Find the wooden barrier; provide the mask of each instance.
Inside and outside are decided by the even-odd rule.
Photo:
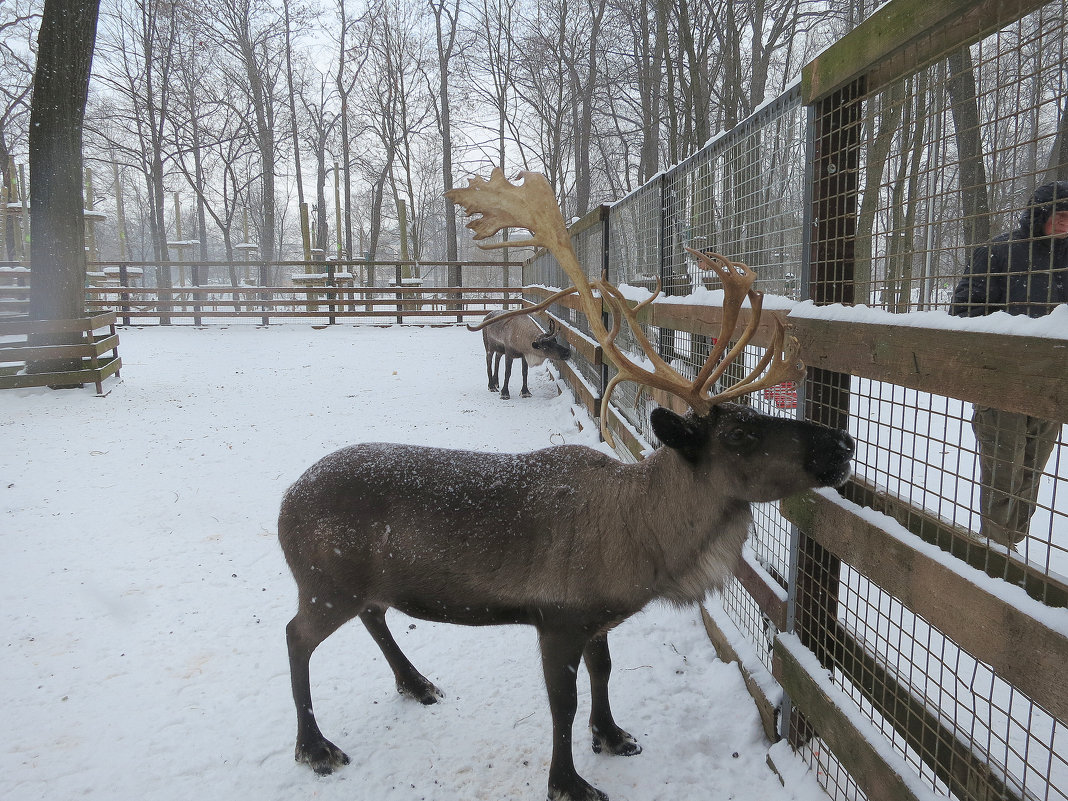
[[[0,338],[7,340],[0,344],[0,389],[94,384],[99,395],[103,395],[103,380],[112,375],[118,376],[121,368],[115,313],[109,313],[69,320],[21,320],[0,322]],[[46,362],[53,360],[71,360],[80,363],[81,367],[51,372],[26,372],[26,365],[35,362]],[[69,340],[67,344],[35,344],[36,337],[53,337]]]

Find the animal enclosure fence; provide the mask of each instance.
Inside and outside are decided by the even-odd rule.
[[[489,310],[518,306],[522,262],[503,261],[429,262],[379,261],[313,262],[266,262],[240,261],[96,262],[89,265],[85,307],[92,313],[115,312],[121,324],[195,324],[244,321],[264,325],[287,319],[326,324],[355,319],[374,322],[444,324],[479,318]],[[0,262],[0,320],[24,317],[29,307],[31,271],[19,264]],[[462,285],[451,286],[458,270]]]
[[[944,313],[977,245],[1014,226],[1036,185],[1068,178],[1068,12],[1064,0],[1048,4],[960,0],[945,4],[894,0],[808,66],[798,84],[693,156],[622,200],[594,211],[572,229],[576,251],[591,279],[605,271],[637,301],[660,280],[666,295],[638,314],[646,335],[680,372],[699,368],[719,330],[718,286],[682,248],[717,251],[755,267],[768,309],[799,339],[810,370],[803,385],[759,394],[749,402],[770,414],[796,415],[849,429],[857,441],[855,475],[839,493],[821,492],[761,508],[735,580],[705,614],[710,633],[722,649],[736,652],[770,730],[787,737],[818,773],[833,798],[1068,799],[1068,690],[1059,674],[1068,654],[1068,491],[1066,307],[1041,318],[961,321]],[[1041,473],[1027,536],[1013,547],[981,536],[979,448],[972,430],[972,405],[1002,409],[1056,422],[1056,443]],[[600,392],[612,376],[578,311],[564,300],[550,312],[574,329],[575,359],[563,368],[565,378],[594,414],[603,414],[634,459],[651,440],[647,412],[670,399],[620,386],[609,409],[600,409]],[[526,285],[567,286],[551,255],[539,254],[525,268]],[[759,333],[745,359],[753,367],[770,339]],[[530,288],[529,300],[548,293]]]

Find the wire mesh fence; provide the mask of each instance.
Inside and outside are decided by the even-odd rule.
[[[797,415],[848,429],[857,442],[854,479],[842,490],[848,501],[885,513],[888,535],[949,575],[979,576],[975,593],[964,592],[954,615],[931,618],[932,601],[944,587],[883,586],[864,558],[854,564],[836,539],[795,530],[775,506],[757,508],[748,555],[767,581],[789,592],[792,630],[829,673],[833,686],[915,777],[937,795],[965,798],[1055,799],[1068,797],[1068,736],[1060,692],[1043,669],[1044,684],[1006,655],[1022,650],[1040,661],[1063,650],[1068,587],[1068,381],[1055,344],[1068,331],[1064,287],[1068,280],[1068,241],[1037,227],[1062,207],[1057,188],[1033,214],[1035,189],[1068,178],[1068,7],[1062,0],[1031,10],[975,1],[968,12],[996,23],[969,45],[942,32],[920,36],[929,52],[871,88],[863,78],[844,82],[823,96],[807,99],[798,85],[684,162],[610,207],[600,239],[587,232],[583,262],[591,276],[602,268],[637,301],[660,282],[666,297],[654,305],[679,304],[670,327],[654,325],[656,313],[642,315],[642,332],[680,372],[694,374],[707,356],[716,335],[698,321],[701,306],[719,303],[717,282],[686,249],[720,253],[754,267],[770,304],[800,331],[806,323],[797,301],[864,307],[879,332],[867,358],[854,358],[849,370],[811,368],[804,385],[760,393],[748,401],[771,414]],[[865,798],[864,778],[853,775],[816,725],[795,706],[782,730],[835,798]],[[721,604],[767,669],[775,670],[777,627],[742,579],[727,586]],[[613,410],[638,435],[655,445],[646,421],[657,400],[625,383],[613,396]],[[915,379],[928,349],[958,337],[964,365],[947,356],[945,374]],[[1047,629],[1054,643],[1028,639],[972,598],[992,598],[996,608]],[[998,256],[998,235],[1015,230],[1027,263]],[[880,347],[897,348],[901,361],[891,370],[872,370]],[[1003,312],[985,324],[957,329],[954,317]],[[916,312],[906,324],[926,329],[897,345],[903,314]],[[998,364],[1036,360],[1009,379]],[[565,277],[545,271],[535,281],[566,286]],[[762,349],[748,347],[744,366],[754,366]],[[626,351],[638,350],[625,331],[619,339]],[[987,363],[983,343],[999,352]]]

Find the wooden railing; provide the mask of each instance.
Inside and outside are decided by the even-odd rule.
[[[460,322],[482,316],[492,309],[517,307],[520,303],[522,288],[493,286],[469,287],[370,287],[334,286],[322,284],[317,286],[237,287],[213,286],[164,288],[156,287],[87,287],[86,292],[86,310],[89,315],[113,311],[122,325],[141,324],[200,324],[246,318],[267,325],[273,322],[304,319],[332,324],[342,320],[362,319],[383,322],[443,321]],[[24,315],[28,312],[30,287],[0,287],[0,318]]]

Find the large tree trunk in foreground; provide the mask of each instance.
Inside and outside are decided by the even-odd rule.
[[[31,109],[29,141],[29,162],[31,197],[31,253],[32,283],[29,315],[34,319],[71,319],[84,316],[86,264],[82,180],[82,130],[97,24],[99,0],[46,0],[38,40],[38,56]],[[37,362],[29,367],[34,373],[65,368],[62,364]]]

